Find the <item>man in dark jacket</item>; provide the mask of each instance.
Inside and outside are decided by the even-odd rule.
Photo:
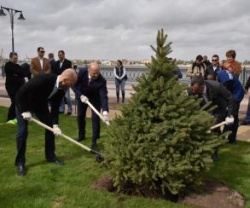
[[[57,61],[56,62],[56,67],[55,65],[56,70],[56,74],[59,75],[66,69],[71,68],[72,68],[72,62],[69,60],[65,58],[65,52],[63,50],[59,50],[61,51],[58,51],[58,56],[59,60]],[[70,94],[70,89],[68,89],[65,93],[65,95],[61,102],[59,109],[60,114],[61,113],[64,113],[65,109],[65,100],[68,106],[67,115],[71,115],[72,113],[72,104]]]
[[[219,56],[216,54],[212,56],[212,64],[208,65],[205,71],[205,72],[204,76],[205,80],[216,80],[217,72],[221,69],[220,67],[219,60]]]
[[[98,63],[92,62],[89,66],[88,70],[86,69],[81,69],[78,74],[78,79],[74,89],[76,96],[78,107],[77,121],[78,123],[78,136],[77,141],[81,141],[85,139],[85,129],[86,121],[85,123],[86,111],[88,106],[85,102],[86,99],[90,101],[90,102],[99,112],[101,108],[102,110],[105,121],[108,122],[108,93],[105,79],[100,73],[100,67]],[[97,146],[97,140],[100,136],[100,119],[98,115],[92,110],[92,143],[91,148],[96,150]]]
[[[15,97],[16,93],[21,86],[25,83],[25,77],[28,77],[28,73],[23,69],[21,68],[19,64],[17,64],[18,58],[18,54],[15,52],[11,52],[9,56],[9,63],[8,61],[5,65],[5,70],[6,78],[5,87],[8,94],[10,98],[11,102],[11,104],[8,111],[7,119],[7,123],[14,124],[16,124],[15,102]]]
[[[204,81],[204,78],[200,76],[196,76],[192,78],[191,83],[191,88],[188,89],[187,92],[189,96],[193,96],[194,95],[200,98],[203,98],[203,102],[201,102],[201,105],[205,105],[209,101],[213,104],[211,105],[215,105],[218,107],[211,113],[214,115],[215,119],[215,124],[221,123],[221,122],[225,120],[226,124],[226,125],[233,124],[234,122],[234,99],[231,93],[220,83],[216,81],[212,80],[208,80]],[[218,160],[218,156],[217,151],[216,149],[212,157],[214,161]],[[220,129],[217,128],[215,132],[219,134],[221,133]]]
[[[51,68],[51,73],[57,74],[56,69],[56,62],[54,58],[54,54],[53,53],[49,53],[48,56]],[[68,68],[70,68],[69,66]]]
[[[206,104],[209,101],[211,101],[212,105],[216,105],[218,107],[213,111],[213,115],[214,115],[216,119],[216,123],[219,123],[226,119],[227,123],[233,123],[234,117],[233,119],[234,109],[234,99],[231,93],[220,83],[216,81],[210,80],[204,80],[201,76],[197,76],[192,78],[191,83],[191,88],[188,89],[188,95],[195,95],[199,97],[203,98],[203,102],[200,104],[202,105]]]
[[[37,116],[40,121],[53,128],[53,133],[48,130],[45,131],[45,156],[48,162],[53,162],[59,165],[64,163],[58,159],[55,154],[55,135],[60,135],[61,131],[58,125],[58,110],[60,102],[66,90],[70,87],[74,85],[77,79],[77,75],[73,69],[67,69],[59,76],[52,74],[39,74],[37,75],[19,89],[16,95],[16,102],[17,130],[17,154],[15,164],[18,168],[18,174],[22,176],[26,174],[25,162],[26,142],[28,134],[28,121],[32,120],[32,115],[33,113]],[[49,110],[48,106],[48,102],[50,102],[51,110]]]

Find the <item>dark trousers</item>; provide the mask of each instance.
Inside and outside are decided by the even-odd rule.
[[[11,101],[11,104],[8,110],[7,119],[7,121],[12,120],[16,118],[15,107],[15,98],[16,92],[17,90],[14,91],[13,89],[9,89],[7,86],[6,89]]]
[[[224,121],[226,116],[227,115],[221,114],[214,114],[215,120],[215,125],[220,123]],[[219,135],[222,133],[220,127],[217,128],[212,131],[216,133]]]
[[[17,134],[16,138],[17,146],[17,153],[15,161],[16,166],[20,164],[24,165],[26,160],[25,156],[27,139],[28,135],[28,121],[24,120],[22,116],[18,110],[16,108],[17,126]],[[49,130],[45,130],[45,155],[46,159],[51,159],[55,158],[55,138],[54,134],[50,131]],[[49,126],[52,127],[52,121],[51,116],[48,109],[44,110],[41,114],[41,112],[37,112],[35,111],[34,113],[38,118],[40,121]]]
[[[249,124],[250,124],[250,95],[248,99],[247,113],[244,119],[245,122]]]
[[[88,105],[83,103],[79,100],[77,100],[78,112],[77,116],[78,130],[78,138],[81,139],[85,139],[85,135],[86,121],[86,113],[88,106]],[[92,128],[92,141],[94,144],[99,137],[100,139],[100,119],[98,115],[92,110],[91,110]],[[97,106],[92,103],[93,106],[99,111],[100,111],[100,106]]]
[[[215,119],[215,124],[218,124],[224,121],[226,116],[226,115],[222,113],[222,114],[215,113],[214,115]],[[213,161],[217,161],[218,159],[218,149],[217,147],[214,151],[213,155],[212,156]],[[216,133],[218,135],[222,134],[221,133],[221,130],[219,126],[218,128],[217,128],[213,130],[212,131]]]
[[[235,143],[236,141],[237,133],[239,125],[239,119],[238,115],[240,106],[240,102],[235,102],[234,105],[234,123],[230,125],[226,125],[224,129],[224,133],[225,131],[229,131],[233,132],[229,135],[228,140],[229,138],[229,143]]]

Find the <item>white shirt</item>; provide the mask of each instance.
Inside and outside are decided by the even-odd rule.
[[[64,60],[63,60],[61,61],[60,62],[60,69],[62,67]]]
[[[43,70],[43,58],[38,57],[38,59],[39,59],[42,70]]]
[[[209,102],[206,92],[206,86],[205,84],[204,90],[202,96],[206,104],[207,103]]]
[[[56,93],[59,88],[59,80],[60,74],[57,78],[55,85],[51,93],[48,98],[49,99]]]

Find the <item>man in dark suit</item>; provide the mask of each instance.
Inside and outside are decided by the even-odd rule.
[[[201,102],[201,106],[206,104],[207,102],[211,101],[212,105],[216,105],[217,107],[213,112],[214,117],[215,115],[216,123],[219,123],[223,121],[223,120],[228,121],[228,124],[233,123],[234,119],[233,120],[234,110],[234,99],[231,93],[220,83],[216,81],[212,80],[203,80],[205,79],[199,76],[196,76],[192,78],[191,82],[191,86],[187,91],[189,96],[191,95],[195,95],[200,98],[203,98],[203,101]]]
[[[14,124],[16,124],[15,102],[15,96],[17,91],[25,82],[25,77],[28,77],[28,73],[24,70],[21,68],[19,64],[17,64],[18,58],[18,54],[15,52],[11,52],[9,56],[9,63],[8,61],[5,65],[5,70],[6,78],[5,87],[8,94],[10,98],[11,102],[11,104],[8,111],[7,119],[7,123]]]
[[[48,57],[50,63],[51,69],[51,73],[57,74],[56,71],[56,62],[54,58],[54,53],[50,53],[49,52]]]
[[[215,124],[220,123],[225,120],[227,126],[234,123],[234,99],[231,93],[220,83],[216,81],[212,80],[205,80],[200,76],[196,76],[192,78],[191,83],[191,88],[188,89],[187,92],[189,96],[195,95],[199,98],[203,98],[203,102],[201,102],[201,106],[206,104],[206,103],[210,101],[213,105],[217,106],[217,107],[212,113],[215,118]],[[212,157],[214,161],[218,160],[218,156],[217,151],[216,149]],[[219,128],[218,128],[213,131],[219,134],[221,133],[221,132]]]
[[[72,62],[65,58],[65,52],[63,50],[59,50],[61,51],[58,51],[58,56],[59,60],[57,61],[56,62],[56,67],[55,65],[56,70],[56,74],[59,75],[66,69],[71,68],[72,68]],[[61,113],[64,113],[65,109],[65,100],[68,106],[68,110],[67,115],[71,115],[72,113],[72,104],[70,96],[70,89],[68,89],[65,93],[65,95],[61,102],[59,109],[60,114]]]
[[[55,135],[60,135],[61,131],[58,125],[58,110],[60,102],[66,90],[70,87],[74,85],[77,79],[77,75],[73,69],[67,69],[59,76],[52,74],[41,74],[37,75],[19,89],[16,96],[16,107],[17,125],[18,123],[17,132],[17,154],[15,164],[18,168],[18,174],[22,176],[26,174],[25,162],[26,142],[28,134],[28,121],[32,120],[32,116],[33,112],[43,123],[53,128],[53,133],[48,130],[45,131],[45,156],[48,162],[53,162],[59,165],[63,165],[62,161],[58,160],[55,154]],[[48,102],[50,102],[51,110],[49,110],[48,106]]]
[[[49,60],[46,58],[44,58],[45,51],[43,47],[38,47],[37,50],[38,56],[34,58],[32,58],[30,67],[30,71],[33,76],[34,76],[41,73],[51,73],[51,68]]]
[[[78,107],[78,113],[77,117],[78,127],[78,137],[77,141],[81,141],[85,139],[85,129],[86,121],[85,123],[86,112],[88,105],[84,102],[87,98],[93,106],[94,106],[99,112],[101,108],[102,110],[104,118],[108,123],[108,93],[105,79],[100,73],[100,67],[98,63],[92,62],[89,66],[88,70],[84,69],[80,70],[78,74],[78,79],[74,89],[76,96]],[[97,146],[97,140],[100,136],[100,119],[98,115],[92,110],[92,143],[91,148],[96,150]]]

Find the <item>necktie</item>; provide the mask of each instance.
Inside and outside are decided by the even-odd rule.
[[[57,91],[58,89],[55,85],[53,89],[53,90],[49,96],[48,99],[50,99]]]
[[[92,79],[89,79],[88,86],[93,82]]]
[[[209,101],[207,96],[204,92],[202,96],[205,102],[206,103],[210,102]]]

